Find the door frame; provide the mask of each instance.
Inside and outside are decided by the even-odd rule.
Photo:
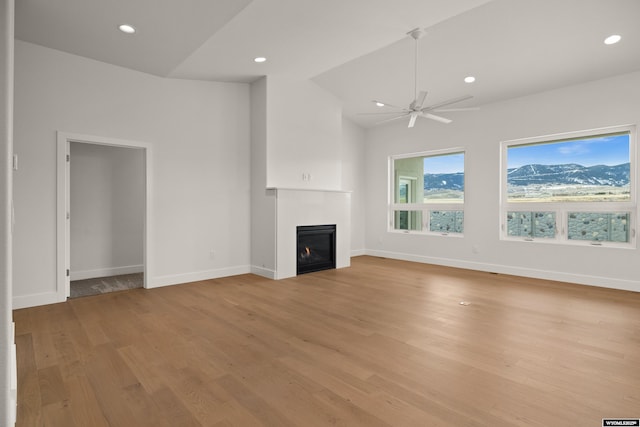
[[[70,211],[70,162],[68,161],[70,153],[70,143],[75,142],[107,146],[143,149],[144,186],[145,190],[144,203],[143,267],[144,271],[143,280],[144,289],[148,287],[150,271],[151,249],[151,196],[151,145],[148,143],[57,131],[57,197],[57,217],[56,221],[57,233],[57,266],[56,289],[58,301],[63,302],[70,296],[70,277],[68,273],[70,269],[70,219],[67,215]]]

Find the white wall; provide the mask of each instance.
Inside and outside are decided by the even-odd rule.
[[[144,151],[140,149],[71,142],[70,147],[71,160],[70,165],[70,230],[71,280],[75,280],[138,272],[143,272],[144,211],[145,199]]]
[[[341,158],[342,168],[342,189],[351,192],[351,252],[352,256],[361,255],[365,253],[365,230],[366,220],[365,199],[366,179],[365,172],[366,168],[365,159],[365,133],[362,128],[347,119],[343,119],[342,124]]]
[[[254,82],[251,86],[251,130],[252,215],[251,254],[252,272],[275,279],[290,277],[296,274],[295,234],[297,225],[338,224],[336,268],[349,266],[352,248],[350,212],[351,194],[344,191],[343,175],[347,172],[346,182],[351,187],[361,186],[361,171],[351,169],[362,165],[363,132],[352,123],[343,134],[340,101],[313,82],[270,76]],[[359,225],[358,248],[363,253],[364,221]]]
[[[454,122],[448,125],[420,119],[414,129],[407,129],[405,123],[372,129],[367,136],[367,185],[366,202],[367,220],[366,243],[369,254],[490,271],[553,279],[640,291],[637,267],[640,263],[640,252],[636,249],[621,249],[587,246],[583,247],[525,242],[499,241],[500,141],[625,124],[637,124],[640,117],[640,72],[608,79],[579,85],[485,106],[478,112],[451,113]],[[388,155],[449,148],[465,147],[465,229],[464,238],[410,235],[387,232]]]
[[[283,77],[268,76],[266,80],[266,106],[267,118],[266,122],[267,142],[267,187],[278,188],[301,188],[310,189],[341,190],[341,141],[342,111],[340,101],[311,81],[300,81]],[[303,180],[303,174],[311,177]]]
[[[265,77],[251,84],[251,268],[253,273],[275,279],[276,265],[276,199],[275,191],[267,189],[267,82]]]
[[[249,85],[243,84],[204,82],[164,79],[26,43],[16,41],[15,116],[15,147],[20,156],[20,169],[15,175],[15,204],[16,224],[14,240],[14,307],[34,305],[55,302],[56,282],[56,130],[149,143],[152,147],[151,170],[151,230],[153,255],[148,264],[148,286],[157,286],[240,273],[249,271],[249,186]]]

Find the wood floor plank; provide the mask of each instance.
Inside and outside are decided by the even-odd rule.
[[[284,427],[296,425],[283,414],[269,405],[266,401],[254,393],[251,389],[244,385],[232,375],[225,375],[216,379],[216,383],[226,390],[231,397],[263,424],[267,426],[280,426]]]
[[[171,389],[165,387],[154,392],[151,396],[158,409],[158,412],[161,418],[166,421],[167,425],[174,427],[201,427],[202,425],[186,407],[181,402]]]
[[[276,281],[248,274],[150,290],[140,289],[77,299],[64,303],[15,311],[18,370],[18,427],[241,426],[332,425],[355,426],[502,426],[599,425],[603,417],[640,417],[640,293],[615,290],[364,256],[353,258],[351,268],[324,271]]]
[[[70,403],[73,419],[77,426],[110,427],[103,413],[99,403],[91,386],[85,375],[72,377],[66,381],[67,387],[69,389]]]
[[[204,426],[212,425],[227,420],[241,419],[246,425],[261,425],[239,405],[235,405],[232,397],[216,383],[214,378],[206,378],[195,366],[180,370],[170,367],[163,370],[166,382],[174,393],[181,401],[185,408]]]
[[[60,402],[56,402],[43,406],[42,410],[44,423],[42,424],[45,426],[81,427],[74,422],[73,415],[67,403]]]
[[[334,393],[329,389],[323,389],[321,392],[314,393],[313,397],[321,402],[325,405],[331,408],[331,414],[330,425],[349,427],[347,426],[360,425],[374,427],[389,427],[395,425],[397,420],[390,424],[382,420],[375,415],[375,411],[368,411],[355,403],[351,399],[346,399]],[[420,420],[415,420],[425,425],[427,421],[423,416]]]
[[[53,342],[53,338],[52,332],[35,329],[31,334],[33,338],[33,346],[34,356],[37,367],[43,369],[49,367],[56,366],[58,362],[58,355]]]
[[[43,406],[68,400],[69,396],[63,380],[58,365],[38,370],[39,387],[40,391],[41,401]]]
[[[140,340],[142,341],[134,346],[121,347],[117,349],[119,354],[137,379],[149,393],[154,393],[166,387],[166,383],[163,377],[158,375],[158,371],[163,364],[163,358],[160,353],[149,349],[149,347],[144,345],[146,340]]]
[[[17,356],[17,372],[19,380],[17,410],[17,418],[24,421],[24,426],[35,426],[40,424],[42,408],[42,399],[39,382],[37,366],[33,349],[32,337],[31,333],[24,333],[16,336]]]

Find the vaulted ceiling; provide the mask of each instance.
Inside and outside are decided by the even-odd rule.
[[[640,1],[636,0],[218,0],[18,0],[16,4],[16,38],[29,42],[163,77],[235,82],[251,82],[264,75],[284,75],[292,78],[311,79],[343,101],[344,114],[363,126],[371,126],[379,118],[359,114],[380,111],[371,101],[375,99],[401,106],[407,106],[415,96],[416,84],[414,57],[415,41],[405,34],[415,28],[425,28],[428,34],[419,40],[417,90],[428,90],[427,105],[467,94],[475,97],[456,106],[475,106],[582,82],[640,70],[640,25]],[[138,30],[133,36],[122,33],[116,28],[122,23],[132,24]],[[602,41],[612,33],[623,36],[618,44],[607,46]],[[477,78],[473,84],[464,83],[463,78],[472,75]],[[252,60],[262,55],[268,60],[260,65]],[[447,113],[455,120],[465,113]]]

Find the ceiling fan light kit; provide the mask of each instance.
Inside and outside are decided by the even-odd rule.
[[[469,95],[451,99],[429,106],[423,106],[427,95],[427,91],[422,91],[418,92],[418,40],[426,34],[426,30],[419,28],[415,28],[406,34],[415,40],[414,86],[414,100],[409,104],[408,108],[398,107],[379,100],[372,101],[376,106],[389,108],[397,110],[383,113],[369,113],[372,114],[396,114],[396,116],[381,121],[375,124],[380,124],[408,117],[409,119],[408,128],[414,127],[418,117],[425,118],[447,124],[452,122],[452,120],[432,113],[459,111],[466,111],[477,110],[477,108],[458,108],[442,109],[444,107],[473,98]]]

